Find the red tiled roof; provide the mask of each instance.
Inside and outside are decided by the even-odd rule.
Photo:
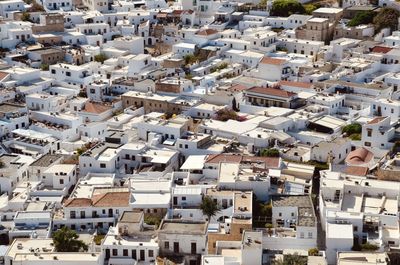
[[[173,9],[172,14],[176,16],[180,16],[184,11],[185,10],[174,10]]]
[[[246,91],[252,92],[279,97],[285,98],[289,98],[298,94],[291,92],[290,92],[280,89],[273,88],[267,87],[269,88],[259,87],[254,87],[250,88]]]
[[[86,112],[95,113],[99,114],[109,110],[111,109],[111,106],[109,106],[102,104],[90,102],[87,102],[85,105],[84,111]]]
[[[373,158],[374,157],[373,153],[366,149],[367,148],[361,147],[363,148],[359,148],[349,153],[345,160],[347,164],[356,165],[364,164],[370,162]]]
[[[380,122],[386,118],[387,117],[375,117],[375,118],[368,122],[368,124],[375,124]]]
[[[0,70],[0,81],[1,81],[9,75],[9,73],[5,72],[1,72]]]
[[[247,89],[247,87],[243,85],[239,84],[234,84],[236,85],[232,85],[229,89],[231,91],[242,91]]]
[[[108,192],[106,193],[96,195],[91,198],[72,198],[67,200],[64,205],[66,207],[92,207],[90,206],[97,207],[125,207],[129,205],[130,192]]]
[[[196,33],[198,35],[205,36],[212,35],[218,33],[218,31],[214,29],[204,29],[206,30],[202,30]]]
[[[189,9],[190,10],[183,10],[183,14],[188,14],[186,13],[190,14],[194,13],[194,11]]]
[[[394,48],[382,46],[375,46],[372,50],[371,52],[374,53],[383,53],[385,54],[392,50]]]
[[[306,88],[311,89],[313,86],[313,84],[305,82],[288,81],[283,80],[279,82],[279,85],[284,86],[289,86],[302,88]]]
[[[93,196],[92,200],[93,206],[98,207],[122,207],[129,206],[129,202],[130,194],[129,192],[108,192],[106,193]]]
[[[217,154],[213,155],[208,155],[208,156],[205,162],[206,163],[218,164],[222,162],[235,163],[253,163],[258,162],[265,163],[266,167],[269,168],[278,168],[279,166],[279,161],[280,161],[279,157],[268,157],[250,156],[246,155],[228,154]]]
[[[91,206],[91,199],[87,198],[70,198],[72,199],[68,199],[65,203],[64,206],[69,207],[84,207]]]
[[[362,176],[366,176],[368,172],[369,169],[366,167],[353,166],[349,166],[347,167],[346,167],[344,172],[347,174],[351,175]]]
[[[287,62],[285,59],[274,58],[268,57],[263,57],[260,63],[264,64],[281,65]]]

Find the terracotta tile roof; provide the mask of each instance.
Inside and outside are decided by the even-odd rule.
[[[361,147],[363,148],[359,148],[349,153],[345,160],[346,162],[347,163],[351,165],[357,165],[364,164],[370,162],[373,158],[374,157],[373,153],[366,149],[367,148]]]
[[[380,122],[386,118],[387,117],[375,117],[375,118],[368,122],[368,124],[375,124]]]
[[[269,88],[259,87],[252,87],[247,90],[248,92],[252,92],[261,94],[268,95],[285,98],[290,98],[298,94],[291,92],[290,92],[280,89],[273,88],[267,87]]]
[[[234,84],[236,85],[232,85],[229,89],[231,91],[242,91],[247,89],[247,87],[243,85],[239,84]]]
[[[194,13],[194,11],[189,9],[190,10],[183,10],[183,14],[190,14]]]
[[[202,30],[196,33],[198,35],[205,36],[212,35],[218,33],[218,31],[214,29],[204,29],[206,30]]]
[[[130,192],[108,192],[96,195],[91,198],[72,198],[67,200],[64,205],[66,207],[92,207],[90,206],[97,207],[124,207],[129,206]]]
[[[287,62],[285,59],[274,58],[268,57],[263,57],[260,63],[264,64],[281,65]]]
[[[376,46],[370,51],[373,53],[383,53],[385,54],[392,50],[394,48],[382,46]]]
[[[349,167],[346,167],[344,172],[347,174],[359,176],[366,176],[368,172],[369,169],[366,167],[351,166],[347,166]]]
[[[64,204],[65,207],[84,207],[91,206],[91,199],[87,198],[70,198],[72,199],[68,199]]]
[[[227,162],[238,163],[242,160],[242,156],[241,155],[225,154],[212,154],[214,155],[209,155],[206,160],[205,163],[214,163]]]
[[[90,102],[86,102],[84,110],[86,112],[95,113],[99,114],[109,110],[111,109],[111,106],[109,106],[102,104]]]
[[[174,10],[173,9],[172,14],[176,16],[180,16],[184,11],[185,10]]]
[[[277,157],[268,157],[250,156],[246,155],[228,154],[217,154],[213,155],[208,155],[207,159],[206,159],[205,163],[217,164],[222,162],[235,163],[245,163],[258,162],[265,163],[266,167],[269,168],[278,168],[280,159]]]
[[[108,192],[106,193],[93,196],[92,200],[93,206],[98,207],[124,207],[129,206],[129,204],[130,192]]]
[[[1,81],[6,78],[9,74],[10,73],[5,72],[1,72],[0,70],[0,81]]]
[[[279,85],[284,86],[289,86],[303,88],[311,89],[313,86],[313,84],[305,82],[288,81],[283,80],[279,82]]]

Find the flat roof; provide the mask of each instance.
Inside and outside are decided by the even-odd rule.
[[[353,239],[353,225],[351,224],[337,224],[327,223],[326,236],[328,238],[348,239]]]
[[[190,155],[183,164],[180,169],[183,170],[199,170],[203,169],[204,165],[207,155]]]
[[[144,213],[142,212],[126,211],[125,210],[119,220],[119,222],[130,223],[139,223],[142,219],[144,215]]]
[[[184,221],[180,220],[163,220],[161,224],[159,229],[159,233],[180,234],[206,234],[207,230],[207,222]]]

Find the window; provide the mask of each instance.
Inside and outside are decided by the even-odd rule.
[[[279,213],[279,217],[283,216],[282,215],[282,213]]]
[[[102,163],[100,164],[100,168],[106,168],[106,164]]]
[[[60,179],[59,182],[62,186],[64,183],[64,179]]]
[[[54,69],[52,69],[51,72],[52,74],[56,74],[56,70]]]
[[[118,254],[118,250],[117,249],[113,249],[112,251],[112,255],[115,256],[119,255]]]
[[[313,233],[312,232],[308,232],[308,238],[312,238],[313,237]]]
[[[123,249],[123,256],[128,256],[128,250],[127,249]]]
[[[304,232],[301,232],[300,234],[300,238],[304,238]]]
[[[370,145],[371,147],[371,143],[369,142],[365,142],[364,145],[369,147]]]
[[[149,250],[148,253],[148,255],[151,259],[154,255],[154,251],[153,250]]]
[[[67,71],[66,74],[66,76],[71,76],[71,72]]]
[[[95,89],[90,89],[90,93],[93,94],[95,94]]]
[[[164,243],[164,247],[165,249],[169,249],[169,241],[165,241]]]
[[[367,136],[370,137],[372,136],[372,129],[367,129]]]
[[[71,211],[70,213],[70,217],[71,219],[75,219],[76,217],[76,212],[75,211]]]
[[[186,201],[186,197],[182,197],[182,201]]]

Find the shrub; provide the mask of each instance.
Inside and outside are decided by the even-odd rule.
[[[363,24],[368,24],[373,22],[374,17],[376,13],[372,11],[363,11],[358,13],[349,21],[348,26],[354,27]]]
[[[41,70],[46,71],[50,70],[49,69],[49,65],[47,64],[41,64]]]
[[[375,251],[379,249],[380,248],[376,245],[366,242],[367,243],[362,244],[361,246],[361,250],[364,251]]]
[[[96,245],[101,245],[101,243],[102,239],[106,236],[104,235],[95,235],[93,240]]]
[[[320,7],[318,5],[309,3],[310,4],[304,4],[303,6],[305,10],[305,13],[309,15],[311,15],[313,11],[317,9],[318,8]]]
[[[312,248],[308,250],[308,255],[311,256],[317,256],[319,255],[319,251],[318,248]]]
[[[382,8],[374,18],[373,21],[376,30],[378,31],[384,28],[389,28],[393,30],[397,29],[398,19],[400,13],[397,10],[389,8]]]
[[[23,12],[21,16],[21,21],[27,21],[31,22],[30,14],[27,12]]]
[[[261,156],[268,157],[279,157],[279,150],[274,148],[270,148],[266,149],[263,149],[261,152]]]
[[[353,134],[352,133],[349,137],[351,140],[356,141],[360,141],[361,139],[361,134],[357,133]]]
[[[278,16],[287,17],[293,14],[302,14],[306,13],[306,11],[303,5],[297,1],[295,0],[277,0],[275,1],[274,1],[270,12],[271,16]]]
[[[347,134],[348,135],[357,134],[361,133],[362,129],[362,128],[361,124],[357,123],[354,123],[347,125],[343,127],[342,132]]]
[[[107,61],[107,56],[105,54],[101,53],[97,55],[95,55],[94,60],[97,62],[99,62],[103,64],[106,59]]]
[[[235,111],[231,109],[227,109],[226,108],[219,110],[216,114],[216,119],[221,121],[234,120],[238,120],[239,117]]]
[[[198,62],[198,58],[195,55],[191,54],[187,54],[189,55],[185,55],[184,58],[185,64],[188,65],[194,64],[197,60]]]

